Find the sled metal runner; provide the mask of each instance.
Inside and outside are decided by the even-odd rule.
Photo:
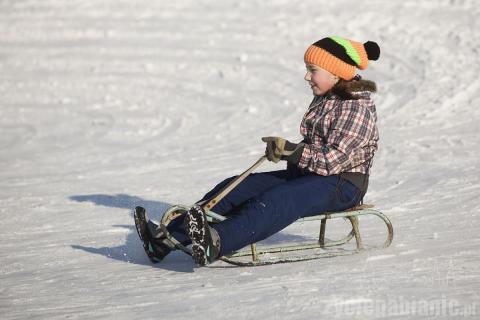
[[[381,219],[385,224],[387,228],[387,238],[383,245],[378,247],[369,247],[368,250],[376,248],[386,248],[391,244],[393,237],[393,227],[387,216],[381,212],[373,209],[374,205],[364,204],[343,211],[333,212],[325,212],[318,215],[299,219],[294,223],[316,221],[320,220],[320,227],[318,241],[314,243],[280,246],[282,245],[257,248],[256,243],[252,243],[249,250],[241,250],[219,259],[230,264],[238,266],[255,266],[302,261],[331,257],[349,255],[366,250],[361,237],[359,226],[359,216],[375,216]],[[209,210],[232,190],[257,167],[267,158],[263,155],[256,163],[232,181],[216,195],[210,199],[199,203],[204,210],[210,223],[217,223],[229,218],[227,216],[223,216]],[[174,238],[169,232],[167,227],[171,221],[188,211],[191,207],[182,205],[175,205],[168,209],[164,214],[160,222],[159,226],[170,243],[170,245],[190,255],[192,254],[191,249],[183,245]],[[333,241],[326,241],[326,221],[332,219],[336,219],[341,218],[348,220],[351,224],[352,229],[346,236],[339,240]],[[269,258],[268,256],[275,253],[296,252],[304,252],[315,249],[322,251],[305,255],[294,255],[286,257],[277,257]],[[341,249],[341,246],[353,239],[354,237],[357,245],[355,250],[349,250]],[[247,256],[251,256],[251,261],[241,260]],[[335,246],[338,250],[332,250]]]

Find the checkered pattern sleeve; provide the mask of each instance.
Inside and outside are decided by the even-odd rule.
[[[373,156],[369,142],[371,139],[376,137],[376,116],[364,105],[355,100],[346,100],[333,110],[333,118],[324,126],[329,128],[326,136],[319,132],[312,132],[312,136],[309,142],[305,146],[298,165],[300,167],[324,176],[328,175],[337,174],[341,172],[361,172],[365,171],[365,162]]]

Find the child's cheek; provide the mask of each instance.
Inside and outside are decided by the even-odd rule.
[[[324,90],[325,86],[324,82],[320,79],[318,79],[318,76],[314,81],[315,85],[322,90]]]

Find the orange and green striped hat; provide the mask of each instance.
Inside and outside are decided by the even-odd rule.
[[[310,63],[316,65],[345,80],[350,80],[355,76],[356,72],[355,68],[366,69],[368,65],[368,60],[377,60],[380,55],[380,49],[377,43],[370,41],[362,43],[336,36],[332,36],[321,39],[309,46],[305,53],[304,58],[305,63]]]

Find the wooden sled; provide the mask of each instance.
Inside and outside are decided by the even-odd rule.
[[[318,241],[314,243],[283,246],[264,247],[257,249],[256,244],[252,243],[249,250],[238,251],[226,256],[221,257],[220,260],[238,266],[256,266],[309,260],[321,258],[353,254],[365,250],[360,233],[358,216],[374,215],[378,217],[386,224],[388,232],[387,238],[382,248],[388,247],[391,243],[393,238],[393,227],[388,217],[381,212],[373,209],[374,205],[363,204],[344,211],[336,212],[327,212],[314,216],[299,219],[294,223],[321,220]],[[258,161],[243,173],[233,180],[216,195],[212,198],[199,203],[206,213],[208,221],[213,223],[222,221],[229,218],[210,211],[210,209],[232,190],[267,158],[263,155]],[[184,246],[169,234],[167,227],[171,221],[188,211],[190,207],[182,205],[175,205],[168,209],[164,214],[160,222],[159,226],[168,239],[170,246],[180,250],[190,255],[192,254],[191,249]],[[325,233],[327,219],[343,218],[350,221],[352,228],[350,232],[342,239],[335,241],[326,241]],[[306,251],[307,250],[313,250],[322,251],[306,255],[282,257],[267,258],[266,255],[277,253]],[[340,246],[347,243],[355,237],[356,245],[356,250],[337,250],[333,251],[329,248]],[[251,256],[251,261],[242,261],[242,257]],[[372,247],[368,249],[377,248],[378,247]]]
[[[226,256],[221,257],[220,260],[236,266],[257,266],[310,260],[338,256],[351,255],[365,250],[359,228],[359,216],[374,215],[381,219],[385,224],[387,228],[387,238],[383,245],[378,247],[369,247],[368,250],[379,248],[386,248],[391,244],[393,237],[393,227],[388,217],[381,212],[373,209],[374,205],[364,204],[344,211],[323,213],[319,215],[298,219],[295,223],[315,221],[320,220],[320,224],[318,240],[313,243],[282,246],[282,245],[258,248],[255,243],[250,244],[250,249],[238,251]],[[160,228],[170,241],[172,246],[190,255],[191,255],[191,249],[184,246],[169,234],[167,227],[169,223],[179,216],[185,213],[189,210],[189,206],[177,205],[170,208],[164,215],[160,224]],[[326,241],[326,226],[327,220],[341,218],[347,219],[350,222],[352,229],[344,238],[336,241]],[[315,249],[321,252],[317,252],[305,255],[291,255],[287,257],[266,257],[271,254],[290,252],[304,252]],[[210,223],[220,222],[229,218],[217,214],[211,211],[206,211],[207,218]],[[356,245],[356,250],[329,250],[330,248],[342,246],[352,240],[355,237]],[[241,257],[247,257],[251,257],[251,261],[246,261]]]

